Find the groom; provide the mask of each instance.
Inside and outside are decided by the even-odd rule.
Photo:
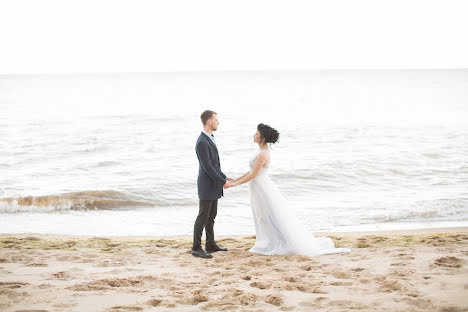
[[[211,253],[219,251],[227,251],[227,248],[222,248],[215,244],[213,226],[214,228],[214,220],[216,216],[218,199],[223,195],[223,188],[228,189],[231,185],[232,179],[226,177],[221,170],[219,156],[212,132],[216,131],[219,124],[217,113],[206,109],[200,116],[204,128],[196,143],[196,152],[199,162],[199,172],[197,181],[199,201],[199,212],[194,225],[193,247],[191,252],[193,256],[204,258],[212,258]],[[205,252],[201,246],[201,240],[203,228],[205,228],[206,237]]]

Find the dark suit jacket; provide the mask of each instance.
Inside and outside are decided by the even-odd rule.
[[[223,195],[223,186],[226,182],[226,177],[221,170],[218,151],[214,143],[206,134],[202,132],[197,141],[195,149],[199,162],[199,172],[197,182],[199,200],[215,200],[221,198]]]

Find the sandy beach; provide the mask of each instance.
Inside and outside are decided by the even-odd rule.
[[[320,233],[315,236],[330,236],[337,247],[353,248],[350,254],[326,255],[311,258],[302,256],[260,256],[247,251],[255,242],[254,236],[217,237],[218,244],[229,248],[228,252],[214,253],[212,259],[195,258],[190,254],[191,236],[161,237],[102,237],[26,234],[0,234],[0,311],[16,311],[240,311],[444,311],[451,312],[468,311],[468,227],[403,231],[344,233]]]

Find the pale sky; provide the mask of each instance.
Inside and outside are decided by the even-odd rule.
[[[161,1],[98,1],[5,0],[0,2],[0,74],[75,73],[180,71],[191,70],[268,70],[446,68],[468,68],[468,1],[397,0],[387,1],[370,0],[274,1],[220,1],[179,1],[175,0]]]

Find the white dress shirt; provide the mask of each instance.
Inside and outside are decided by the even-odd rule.
[[[203,129],[202,132],[206,134],[213,142],[213,144],[214,142],[216,146],[216,144],[214,138],[214,136],[206,131],[207,130]]]

